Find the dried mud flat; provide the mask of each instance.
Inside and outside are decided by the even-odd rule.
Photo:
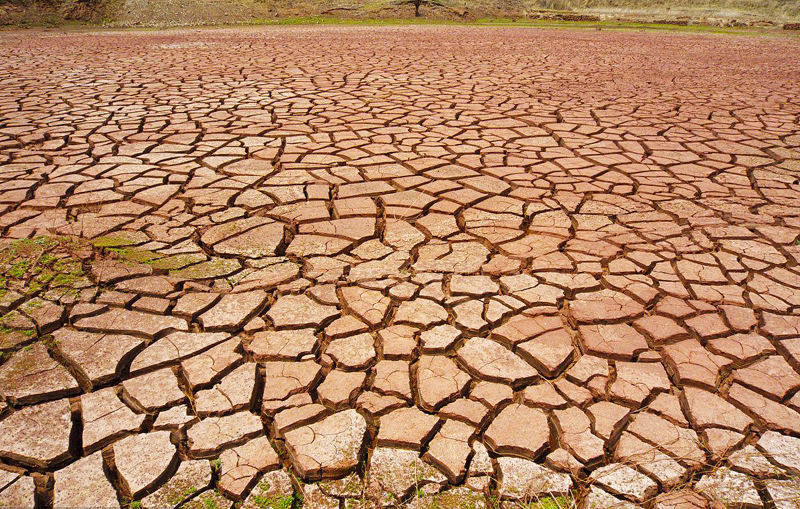
[[[719,505],[788,509],[800,506],[800,124],[798,39],[472,28],[277,28],[148,33],[0,33],[0,270],[0,349],[0,507],[261,507],[360,508],[408,504],[417,508],[562,506],[679,509]]]

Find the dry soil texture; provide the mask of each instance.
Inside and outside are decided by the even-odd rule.
[[[135,501],[134,507],[262,507],[361,508],[408,503],[415,507],[513,506],[553,494],[589,507],[699,508],[713,501],[735,506],[797,508],[800,459],[800,47],[796,39],[473,28],[277,28],[150,33],[4,33],[0,37],[0,226],[6,249],[18,253],[58,236],[86,239],[64,253],[8,262],[2,297],[2,363],[0,367],[0,506],[108,507]],[[77,268],[44,273],[78,258]]]

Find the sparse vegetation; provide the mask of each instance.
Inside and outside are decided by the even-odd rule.
[[[666,3],[653,0],[299,0],[292,2],[281,0],[227,0],[223,2],[195,0],[174,4],[160,0],[0,0],[0,26],[52,26],[56,25],[155,26],[242,24],[394,24],[421,23],[466,23],[484,25],[538,26],[542,24],[571,27],[576,22],[602,27],[608,25],[635,28],[671,27],[694,28],[701,26],[732,27],[762,27],[771,25],[777,27],[800,20],[800,2],[787,0],[708,0],[701,2],[686,0],[672,0]],[[120,239],[111,236],[98,239],[98,246],[117,247],[129,245],[128,239]]]
[[[291,509],[293,502],[293,497],[287,496],[278,497],[267,495],[254,495],[252,498],[253,503],[260,509]]]
[[[516,506],[520,509],[575,509],[577,505],[574,497],[571,495],[551,496],[546,496],[531,502],[521,502]]]
[[[4,309],[7,313],[2,317],[3,325],[6,329],[18,330],[28,328],[20,326],[25,319],[14,311],[8,312],[24,301],[23,310],[33,311],[42,305],[40,300],[28,300],[46,290],[58,291],[59,295],[74,294],[80,289],[90,285],[85,276],[81,260],[83,246],[78,242],[62,237],[49,237],[44,236],[31,239],[22,239],[11,242],[0,248],[0,309]]]

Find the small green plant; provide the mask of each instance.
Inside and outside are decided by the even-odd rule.
[[[291,509],[293,502],[293,496],[285,496],[255,495],[251,498],[256,506],[261,509]]]
[[[141,501],[131,501],[128,507],[130,509],[142,509],[143,506],[142,505]]]
[[[563,496],[546,496],[531,502],[520,503],[518,506],[520,509],[575,509],[576,507],[575,501],[573,497],[561,495]]]
[[[176,505],[181,502],[185,500],[192,495],[197,491],[197,487],[188,487],[181,490],[180,489],[169,497],[169,501],[171,505]]]

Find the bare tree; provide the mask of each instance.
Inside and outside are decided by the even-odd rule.
[[[446,8],[448,7],[437,0],[402,0],[399,5],[413,4],[415,11],[415,17],[420,17],[420,7],[424,5],[431,7],[439,7]]]

